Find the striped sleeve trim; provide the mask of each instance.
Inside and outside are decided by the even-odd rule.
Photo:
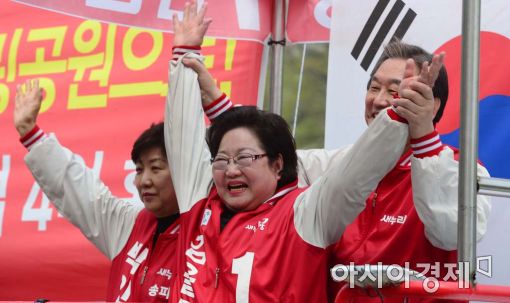
[[[408,124],[407,120],[399,116],[393,109],[393,107],[390,107],[387,111],[387,112],[389,116],[392,120],[398,121],[402,123]]]
[[[199,46],[174,46],[172,49],[172,59],[173,61],[177,61],[181,56],[187,53],[194,53],[198,55],[200,55],[201,47]]]
[[[434,156],[439,154],[443,149],[443,145],[440,139],[439,135],[435,129],[433,132],[420,138],[416,139],[411,139],[411,149],[412,147],[414,157],[418,158],[422,158]]]
[[[207,116],[210,120],[212,120],[216,118],[233,107],[233,103],[231,101],[225,93],[223,93],[220,97],[204,108],[204,111]]]
[[[47,136],[42,129],[40,129],[36,124],[33,129],[20,139],[20,141],[29,151],[33,145],[38,142],[47,137]]]

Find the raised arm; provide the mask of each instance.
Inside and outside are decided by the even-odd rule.
[[[348,152],[338,161],[333,161],[332,165],[321,178],[314,183],[302,194],[298,198],[294,206],[294,224],[301,237],[309,243],[324,248],[337,241],[345,229],[347,225],[351,223],[364,208],[367,197],[375,188],[381,179],[393,168],[404,149],[408,135],[408,125],[391,118],[397,115],[390,109],[381,112]]]
[[[202,62],[196,59],[184,58],[182,63],[187,67],[193,69],[197,73],[201,94],[202,106],[205,108],[210,107],[212,103],[213,103],[224,95],[220,89],[217,86],[212,76]]]
[[[192,49],[199,49],[204,35],[211,21],[204,18],[206,9],[205,4],[197,13],[196,3],[186,4],[182,21],[178,20],[175,15],[173,19],[174,27],[174,58],[170,61],[169,88],[165,112],[165,143],[172,177],[181,214],[187,211],[199,200],[206,197],[212,184],[212,180],[210,164],[210,153],[205,141],[205,135],[206,129],[201,101],[200,90],[197,79],[197,74],[191,69],[185,67],[182,63],[183,58],[189,58],[202,59]]]
[[[95,174],[92,170],[86,167],[80,157],[69,150],[60,145],[54,135],[47,135],[37,126],[36,122],[42,99],[42,93],[37,80],[32,81],[28,80],[25,85],[25,92],[18,86],[15,102],[14,115],[14,124],[20,135],[20,140],[30,152],[25,157],[25,162],[39,185],[61,214],[77,226],[88,239],[102,252],[112,260],[120,251],[127,241],[139,212],[143,207],[116,198]]]
[[[429,134],[423,144],[411,139],[411,147],[413,151],[411,166],[414,205],[421,220],[424,224],[426,237],[436,247],[447,250],[457,249],[458,202],[458,162],[455,158],[455,152],[451,149],[442,145],[439,135],[434,129],[432,122],[433,116],[430,111],[419,111],[420,107],[431,107],[434,99],[432,88],[444,58],[444,53],[434,56],[431,64],[424,63],[419,76],[409,76],[402,83],[400,94],[404,99],[395,100],[396,111],[409,121],[411,137]],[[477,207],[477,241],[486,233],[487,221],[491,207],[489,197],[479,195]],[[410,75],[414,73],[415,64],[409,59],[406,66],[406,73]],[[487,170],[482,166],[478,164],[478,176],[488,176]],[[416,148],[422,151],[416,153]]]
[[[434,130],[432,125],[433,99],[425,97],[420,99],[413,98],[407,99],[417,83],[430,88],[428,81],[435,81],[438,69],[435,65],[442,64],[441,60],[435,60],[430,68],[426,68],[424,72],[416,76],[410,64],[414,67],[414,62],[408,62],[402,87],[399,93],[404,96],[393,107],[381,112],[354,145],[340,161],[335,161],[325,175],[300,196],[295,205],[295,226],[304,240],[321,247],[325,247],[337,241],[345,229],[365,207],[365,202],[368,196],[375,188],[380,181],[394,165],[403,152],[408,141],[408,131],[417,144],[418,153],[426,147],[424,143]]]
[[[300,188],[309,186],[321,177],[333,166],[335,162],[340,161],[344,158],[352,147],[351,145],[344,148],[331,150],[319,149],[297,150],[298,160],[298,185]]]

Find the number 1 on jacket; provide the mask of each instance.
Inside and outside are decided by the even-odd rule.
[[[232,268],[232,273],[238,275],[238,278],[236,288],[236,303],[249,303],[249,289],[254,256],[254,252],[246,252],[246,254],[239,258],[233,259]]]

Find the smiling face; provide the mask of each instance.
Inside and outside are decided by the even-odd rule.
[[[142,152],[139,159],[136,163],[136,170],[135,185],[142,201],[146,209],[154,213],[156,217],[164,217],[172,215],[178,212],[178,206],[169,168],[166,158],[159,147],[152,147]]]
[[[255,209],[274,194],[276,190],[278,181],[280,177],[279,173],[284,165],[281,156],[271,164],[268,157],[260,157],[252,162],[250,166],[239,168],[231,158],[225,170],[221,170],[213,169],[213,178],[219,194],[222,200],[229,209],[236,211],[247,211]],[[248,128],[242,127],[238,127],[226,132],[222,139],[215,159],[225,159],[234,157],[240,154],[249,154],[253,155],[266,154],[258,138]]]
[[[406,60],[402,59],[390,58],[383,62],[373,76],[368,88],[365,99],[365,119],[368,126],[373,121],[380,111],[390,106],[390,102],[393,98],[392,95],[398,92],[399,85],[403,78],[406,62]]]

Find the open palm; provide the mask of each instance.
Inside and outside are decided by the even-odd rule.
[[[177,15],[173,16],[174,45],[175,46],[201,46],[203,39],[208,27],[212,21],[211,19],[205,18],[205,16],[207,9],[207,2],[205,2],[201,8],[197,12],[197,5],[195,0],[190,3],[186,3],[183,14],[183,21],[178,20]]]
[[[14,124],[21,137],[23,136],[31,130],[35,126],[37,117],[41,106],[42,98],[42,90],[39,86],[39,80],[27,80],[25,83],[25,89],[23,92],[21,85],[17,86],[14,111]]]

